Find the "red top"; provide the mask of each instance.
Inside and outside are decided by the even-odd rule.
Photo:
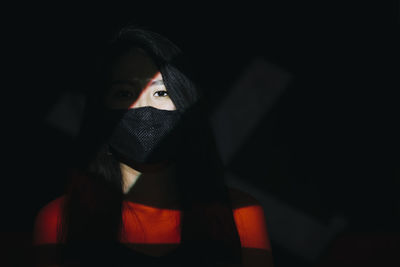
[[[124,229],[124,233],[119,242],[126,243],[171,244],[180,243],[180,229],[181,211],[177,210],[163,209],[153,207],[141,204],[124,201],[123,217]],[[255,248],[267,250],[271,250],[263,209],[261,205],[254,205],[233,209],[233,214],[235,222],[239,235],[242,247],[251,248]],[[59,222],[62,202],[65,200],[63,195],[44,206],[38,213],[35,219],[34,232],[33,240],[35,245],[46,244],[53,244],[57,243],[57,226]]]

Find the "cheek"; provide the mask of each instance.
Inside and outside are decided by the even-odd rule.
[[[174,104],[171,99],[167,99],[169,100],[166,100],[161,103],[159,104],[161,104],[160,108],[167,110],[176,110],[176,108]]]

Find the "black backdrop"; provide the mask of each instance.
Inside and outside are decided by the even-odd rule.
[[[393,236],[399,231],[399,212],[398,123],[397,103],[398,95],[398,1],[386,1],[384,6],[364,3],[354,4],[280,3],[255,6],[243,3],[220,6],[188,3],[180,6],[152,3],[148,5],[133,3],[128,6],[109,5],[85,6],[62,5],[13,7],[6,17],[2,39],[4,47],[5,77],[2,88],[3,145],[2,224],[2,245],[13,262],[20,262],[13,258],[29,241],[34,216],[42,205],[62,193],[68,165],[69,148],[74,139],[45,122],[45,117],[64,91],[80,92],[79,76],[85,73],[85,55],[93,44],[105,41],[116,28],[130,22],[162,33],[178,44],[184,52],[183,62],[194,81],[202,87],[211,106],[216,108],[227,94],[244,67],[254,58],[260,58],[281,67],[293,75],[295,82],[288,87],[230,162],[228,168],[248,182],[277,197],[289,205],[323,222],[334,213],[343,214],[349,224],[346,231],[368,234],[375,233]],[[276,245],[276,266],[308,264]]]

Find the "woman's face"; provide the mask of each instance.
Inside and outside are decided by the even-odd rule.
[[[120,58],[113,67],[111,75],[111,86],[105,97],[105,103],[108,108],[115,109],[126,109],[150,106],[164,110],[175,110],[176,108],[168,94],[164,84],[162,76],[154,62],[141,49],[132,49],[131,51]]]

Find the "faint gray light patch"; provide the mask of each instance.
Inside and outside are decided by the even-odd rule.
[[[211,119],[212,124],[219,151],[226,166],[251,134],[267,112],[271,109],[292,79],[292,75],[278,66],[267,62],[261,59],[255,59],[246,67],[228,95],[216,109]],[[295,255],[309,262],[314,262],[328,246],[334,237],[347,226],[347,222],[344,217],[338,215],[332,217],[330,224],[325,225],[300,210],[290,206],[280,199],[249,184],[244,177],[239,177],[227,171],[226,178],[227,184],[240,189],[255,197],[264,208],[270,239]]]
[[[327,248],[336,236],[345,229],[348,224],[347,220],[341,215],[333,215],[329,224],[323,224],[305,213],[288,205],[274,196],[258,189],[250,185],[232,173],[227,172],[225,179],[228,185],[241,190],[250,194],[258,200],[263,207],[267,225],[267,228],[270,240],[275,242],[295,255],[309,262],[315,262],[319,257]]]
[[[70,136],[75,137],[78,135],[80,128],[84,109],[85,103],[85,99],[84,95],[78,92],[72,92],[66,91],[61,94],[58,100],[51,109],[49,113],[45,116],[45,122],[60,130]]]
[[[223,161],[226,165],[263,117],[272,107],[292,79],[292,75],[281,68],[262,59],[256,58],[245,68],[243,73],[238,79],[230,91],[228,96],[223,100],[212,115],[211,120],[219,151]]]

